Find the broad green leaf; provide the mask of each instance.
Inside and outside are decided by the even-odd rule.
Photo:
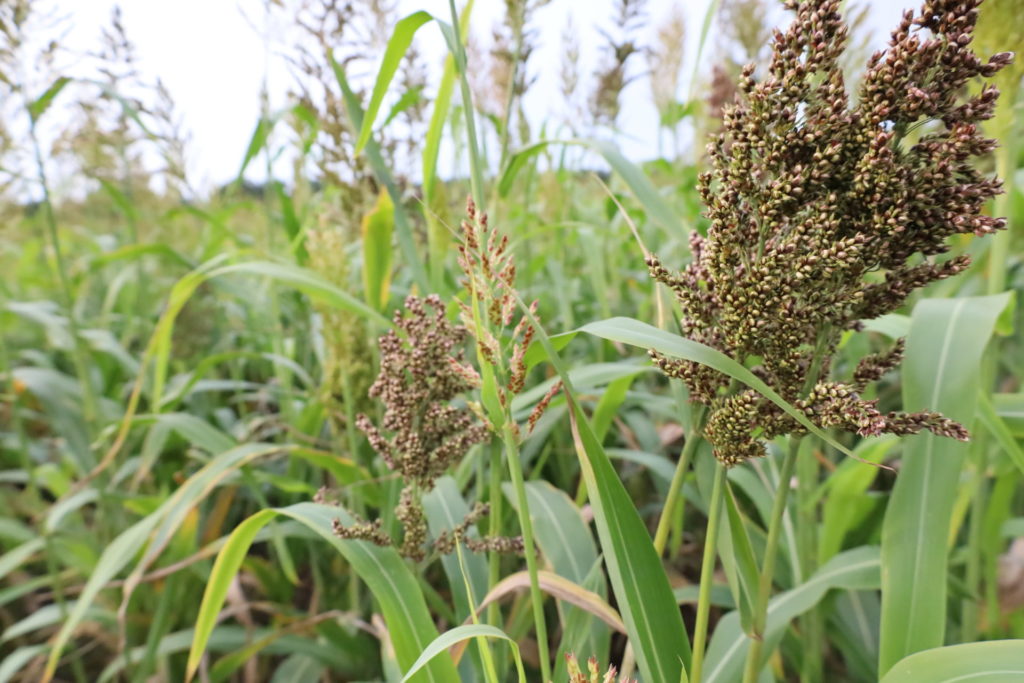
[[[261,116],[257,122],[252,134],[240,167],[236,177],[236,181],[240,183],[247,168],[252,161],[265,146],[273,129],[280,118],[281,114],[279,113],[267,117]]]
[[[1016,438],[1024,438],[1024,393],[998,393],[993,395],[992,400],[996,412]]]
[[[61,622],[76,605],[76,601],[68,601],[63,604],[51,603],[38,608],[19,621],[11,625],[0,634],[0,644],[44,628],[53,626]],[[90,621],[97,621],[107,626],[116,622],[116,616],[108,610],[93,606],[88,606],[85,613]]]
[[[886,510],[882,531],[882,555],[883,569],[880,674],[884,675],[896,662],[913,653],[942,646],[945,642],[947,597],[948,536],[963,462],[968,448],[965,443],[924,432],[904,439],[902,465]],[[1010,298],[1005,294],[992,296],[921,300],[914,308],[902,370],[904,411],[913,412],[924,410],[936,411],[967,426],[974,423],[982,357],[998,318]]]
[[[332,523],[337,518],[344,524],[351,524],[354,520],[341,508],[311,503],[300,503],[286,508],[268,509],[258,512],[237,526],[218,555],[206,587],[200,608],[188,661],[188,680],[194,676],[227,594],[228,587],[238,571],[257,532],[275,517],[284,516],[302,523],[341,553],[374,595],[381,609],[398,662],[403,668],[412,667],[415,660],[438,635],[417,582],[402,559],[393,548],[383,548],[361,541],[343,540],[333,533]],[[450,659],[441,658],[432,661],[414,681],[456,682],[459,678]]]
[[[585,523],[579,510],[567,494],[545,481],[526,482],[527,499],[535,536],[547,562],[558,575],[567,578],[575,584],[585,587],[592,571],[599,561],[597,549],[589,525]],[[579,637],[580,647],[572,649],[604,660],[608,651],[610,634],[608,628],[589,615],[575,618],[575,631],[569,631],[565,626],[579,609],[568,605],[562,605],[563,613],[564,642]],[[604,599],[607,593],[603,575],[595,576],[597,587],[592,591]],[[514,493],[510,483],[503,486],[506,498],[517,508]],[[563,669],[564,652],[556,661],[556,672]]]
[[[363,118],[356,144],[356,153],[362,151],[370,137],[375,119],[380,109],[390,83],[411,44],[417,30],[433,18],[429,13],[421,10],[407,16],[397,22],[386,47],[370,100]]]
[[[402,683],[413,680],[414,675],[455,644],[470,638],[496,638],[505,640],[511,643],[517,669],[519,683],[525,683],[526,679],[518,644],[501,630],[487,624],[476,624],[459,626],[439,635],[427,646],[402,679]]]
[[[376,310],[383,311],[387,306],[391,276],[392,249],[391,244],[394,225],[394,206],[388,193],[382,190],[375,206],[362,220],[363,256],[363,269],[362,274],[366,301]]]
[[[829,477],[824,486],[825,491],[822,513],[822,523],[818,548],[818,564],[823,564],[840,551],[847,533],[858,527],[873,507],[873,500],[865,494],[878,475],[880,469],[852,459],[846,459]],[[897,437],[889,435],[883,437],[862,440],[854,451],[858,458],[869,463],[880,463],[899,441]]]
[[[722,557],[723,565],[731,564],[734,568],[736,588],[734,592],[734,598],[740,610],[742,624],[745,632],[749,632],[749,628],[752,624],[753,608],[757,596],[759,577],[759,570],[745,522],[736,503],[730,482],[726,479],[725,503],[728,523],[719,540],[719,552]]]
[[[574,399],[570,408],[574,441],[588,491],[609,576],[644,679],[655,681],[685,681],[685,667],[690,666],[690,644],[660,560],[655,552],[648,529]]]
[[[94,488],[86,488],[59,500],[49,508],[44,525],[45,532],[50,535],[57,530],[66,516],[88,504],[95,502],[99,497],[99,492]]]
[[[289,286],[319,301],[357,314],[385,327],[390,326],[390,321],[382,316],[376,311],[368,307],[346,291],[342,290],[311,270],[290,264],[268,261],[251,261],[222,266],[210,272],[208,279],[230,274],[245,274],[270,278],[276,282]]]
[[[620,378],[612,381],[606,388],[597,404],[592,417],[593,427],[596,437],[603,443],[615,417],[625,400],[630,387],[636,376],[634,375]]]
[[[769,656],[777,645],[790,622],[819,603],[830,589],[862,590],[878,588],[880,580],[879,574],[880,566],[878,547],[861,547],[837,555],[802,584],[773,598],[769,604],[765,639],[764,656]],[[732,683],[741,680],[750,639],[742,630],[738,613],[734,611],[722,618],[716,626],[706,656],[704,683]]]
[[[517,305],[536,331],[537,337],[553,367],[562,379],[569,406],[574,442],[591,503],[608,574],[644,679],[651,681],[687,681],[685,668],[689,667],[691,656],[689,640],[659,557],[655,553],[649,532],[580,407],[569,371],[540,323],[522,300],[517,298]]]
[[[897,662],[883,678],[881,683],[902,683],[912,681],[923,683],[956,683],[967,681],[974,683],[1007,683],[1024,680],[1024,640],[1001,640],[955,645],[931,649],[913,654]]]
[[[657,351],[670,356],[682,358],[710,367],[749,386],[774,403],[811,432],[838,450],[848,455],[852,455],[851,451],[837,442],[828,433],[812,423],[805,414],[787,402],[776,392],[748,369],[719,351],[703,344],[671,333],[631,318],[618,317],[585,325],[579,330],[603,338]]]
[[[325,643],[315,641],[301,636],[276,634],[277,627],[252,629],[240,626],[221,624],[216,629],[208,642],[208,650],[218,652],[233,652],[245,647],[254,640],[263,640],[271,636],[276,636],[264,649],[265,653],[278,656],[299,655],[309,657],[325,665],[341,671],[351,664],[343,653]],[[135,665],[142,661],[145,654],[145,645],[131,649],[114,659],[99,675],[96,683],[107,683],[115,679],[129,665]],[[156,646],[156,654],[162,657],[183,653],[188,651],[194,636],[193,628],[166,634]]]

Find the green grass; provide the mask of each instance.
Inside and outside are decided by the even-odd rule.
[[[282,114],[260,113],[242,169],[287,149],[299,159],[294,174],[249,193],[239,184],[197,202],[149,189],[111,156],[79,154],[93,188],[84,198],[53,198],[58,166],[42,146],[31,184],[37,205],[0,195],[5,225],[0,238],[0,541],[0,682],[63,680],[471,681],[568,680],[565,655],[593,656],[653,683],[698,680],[873,681],[1013,680],[1024,675],[1024,607],[1000,582],[1024,544],[1024,346],[1021,334],[1021,160],[1011,148],[982,160],[983,172],[1001,168],[1008,192],[991,209],[1010,219],[1005,237],[953,239],[951,251],[975,256],[971,271],[916,293],[902,310],[845,335],[832,365],[838,375],[898,337],[907,336],[906,361],[871,390],[883,410],[938,410],[971,429],[969,444],[932,436],[866,437],[820,428],[741,363],[675,333],[676,305],[647,275],[646,249],[681,267],[689,258],[688,235],[707,228],[694,181],[706,162],[696,154],[635,163],[621,153],[628,140],[605,130],[578,130],[560,140],[500,127],[515,119],[519,94],[508,98],[503,119],[469,108],[465,27],[453,6],[441,16],[419,12],[398,22],[363,94],[354,90],[341,53],[319,55],[342,120],[297,102]],[[465,291],[455,247],[469,194],[516,257],[514,313],[534,326],[524,391],[508,393],[509,359],[469,353],[483,379],[469,399],[495,428],[492,441],[476,447],[423,498],[430,536],[453,527],[480,501],[491,513],[467,532],[470,537],[525,535],[528,556],[469,552],[412,562],[395,550],[333,535],[333,520],[378,519],[394,537],[401,527],[393,512],[403,485],[354,426],[355,414],[382,412],[366,392],[380,362],[376,342],[407,295],[441,294],[454,320],[463,302],[472,331],[511,352],[518,339],[485,315],[493,292]],[[765,458],[724,471],[699,435],[705,416],[678,386],[652,370],[644,348],[705,364],[760,392],[807,427],[807,438],[777,438]],[[440,30],[451,51],[437,95],[401,90],[403,61],[415,33]],[[42,126],[67,99],[109,96],[54,79],[4,114]],[[400,166],[401,110],[420,99],[425,109],[411,169]],[[148,113],[117,105],[111,119],[159,149]],[[442,179],[436,173],[442,138],[450,143],[470,177]],[[345,179],[329,183],[324,159],[340,151],[353,161]],[[527,417],[558,378],[563,386],[528,436]],[[696,100],[679,103],[699,130],[707,123]],[[86,150],[130,144],[76,138]],[[426,188],[405,180],[422,171]]]

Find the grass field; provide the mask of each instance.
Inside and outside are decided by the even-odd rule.
[[[0,3],[0,548],[0,681],[384,681],[757,682],[761,681],[1024,681],[1024,343],[1021,299],[1024,211],[1019,86],[1024,67],[1004,54],[1022,47],[1021,0],[929,0],[869,62],[863,4],[805,0],[784,13],[757,0],[713,1],[707,17],[652,22],[641,0],[620,0],[598,64],[584,64],[568,38],[562,68],[565,119],[531,127],[523,106],[534,72],[537,0],[507,0],[490,48],[466,32],[473,2],[400,16],[381,3],[286,0],[266,6],[298,33],[288,51],[296,81],[288,108],[253,112],[253,135],[237,180],[209,193],[196,192],[187,172],[188,140],[168,92],[137,75],[130,41],[117,14],[100,43],[97,81],[61,74],[60,46],[39,39],[53,26],[30,0]],[[617,125],[623,99],[646,89],[661,118],[662,158],[637,163],[622,152],[631,138]],[[443,66],[424,64],[414,38],[440,31],[450,52]],[[698,63],[684,63],[682,40],[699,42]]]

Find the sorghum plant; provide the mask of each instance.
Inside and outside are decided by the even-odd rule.
[[[871,57],[855,105],[851,106],[839,64],[848,34],[836,0],[785,3],[797,16],[786,32],[775,33],[771,66],[764,80],[756,81],[752,64],[744,69],[736,102],[725,110],[723,129],[708,147],[713,169],[700,177],[700,190],[711,224],[706,236],[692,234],[693,262],[680,273],[669,272],[655,256],[648,259],[651,275],[674,291],[683,311],[682,334],[722,351],[740,362],[756,362],[756,372],[773,388],[822,426],[843,428],[865,435],[915,433],[923,429],[966,440],[965,428],[933,412],[884,414],[858,393],[900,361],[902,348],[863,360],[850,381],[828,381],[829,361],[843,332],[899,307],[913,290],[963,271],[971,261],[966,254],[942,261],[950,236],[963,233],[988,234],[1004,226],[1004,220],[980,215],[986,201],[1000,192],[1000,183],[975,171],[971,160],[992,150],[996,144],[980,135],[978,123],[992,116],[999,91],[989,86],[966,98],[965,87],[972,78],[991,76],[1013,59],[1005,52],[984,61],[969,49],[980,0],[928,0],[917,14],[906,12],[887,48]],[[708,367],[651,353],[661,370],[686,382],[692,399],[711,406],[706,432],[719,460],[729,466],[765,453],[760,439],[801,432],[799,424],[753,390],[729,391],[729,378]]]
[[[543,680],[550,680],[550,663],[533,533],[519,452],[522,433],[511,411],[511,401],[525,386],[527,370],[525,355],[535,332],[526,315],[522,315],[512,328],[520,301],[515,286],[516,265],[508,246],[508,238],[489,225],[487,216],[469,199],[466,219],[462,224],[462,241],[459,247],[459,264],[465,275],[463,283],[469,294],[469,302],[463,305],[462,317],[475,338],[482,379],[483,401],[491,427],[500,438],[516,500],[530,582],[532,608],[537,636],[538,652]],[[490,464],[490,498],[497,506],[501,499],[500,483],[501,453],[495,449]],[[557,382],[537,405],[528,419],[528,429],[532,428],[561,386]],[[491,578],[497,578],[497,566],[492,555]],[[500,518],[496,513],[492,518],[492,524],[497,524]]]
[[[406,300],[404,310],[395,313],[395,328],[380,338],[381,369],[368,394],[384,403],[385,411],[379,428],[364,413],[358,417],[357,424],[386,465],[400,474],[405,484],[395,513],[405,533],[398,550],[405,556],[417,560],[424,559],[428,532],[421,498],[451,466],[463,458],[470,448],[488,439],[488,430],[467,406],[453,403],[458,396],[472,388],[478,377],[475,370],[463,364],[463,344],[468,336],[465,328],[447,321],[444,303],[435,294],[423,299],[411,296]],[[468,527],[488,512],[486,506],[479,506],[451,533],[474,548],[519,552],[523,546],[518,539],[491,539],[470,542],[464,536]],[[335,531],[341,538],[357,538],[388,546],[392,542],[378,520],[346,526],[336,523]],[[442,552],[453,552],[455,541],[446,534],[434,544]]]

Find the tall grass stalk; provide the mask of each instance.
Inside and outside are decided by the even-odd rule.
[[[550,655],[543,606],[543,598],[539,584],[536,550],[533,528],[520,459],[519,451],[516,447],[516,439],[511,422],[506,422],[502,435],[505,446],[505,455],[517,502],[519,522],[523,535],[525,556],[530,580],[530,595],[536,633],[541,671],[544,681],[551,681],[551,672]]]
[[[686,435],[686,439],[674,472],[656,529],[654,540],[654,547],[659,556],[663,554],[666,547],[673,520],[679,506],[681,489],[701,439],[702,430],[706,416],[706,408],[702,405],[694,405],[691,422],[691,433]]]
[[[756,683],[759,674],[767,616],[768,607],[773,585],[774,571],[789,493],[802,438],[798,436],[791,436],[784,456],[779,478],[779,485],[775,495],[768,526],[768,535],[766,540],[763,563],[759,577],[757,594],[753,612],[752,633],[743,676],[743,683]]]
[[[709,618],[711,589],[714,579],[714,574],[717,552],[717,540],[723,502],[724,482],[727,470],[723,464],[716,463],[712,488],[708,504],[708,516],[701,569],[696,618],[692,648],[693,652],[689,678],[694,683],[700,683],[702,673]]]
[[[449,0],[449,4],[451,20],[451,28],[454,38],[454,60],[459,77],[469,156],[470,168],[471,193],[478,209],[484,214],[487,210],[485,202],[483,172],[476,130],[474,106],[467,76],[467,68],[466,51],[461,35],[460,20],[454,0]]]

